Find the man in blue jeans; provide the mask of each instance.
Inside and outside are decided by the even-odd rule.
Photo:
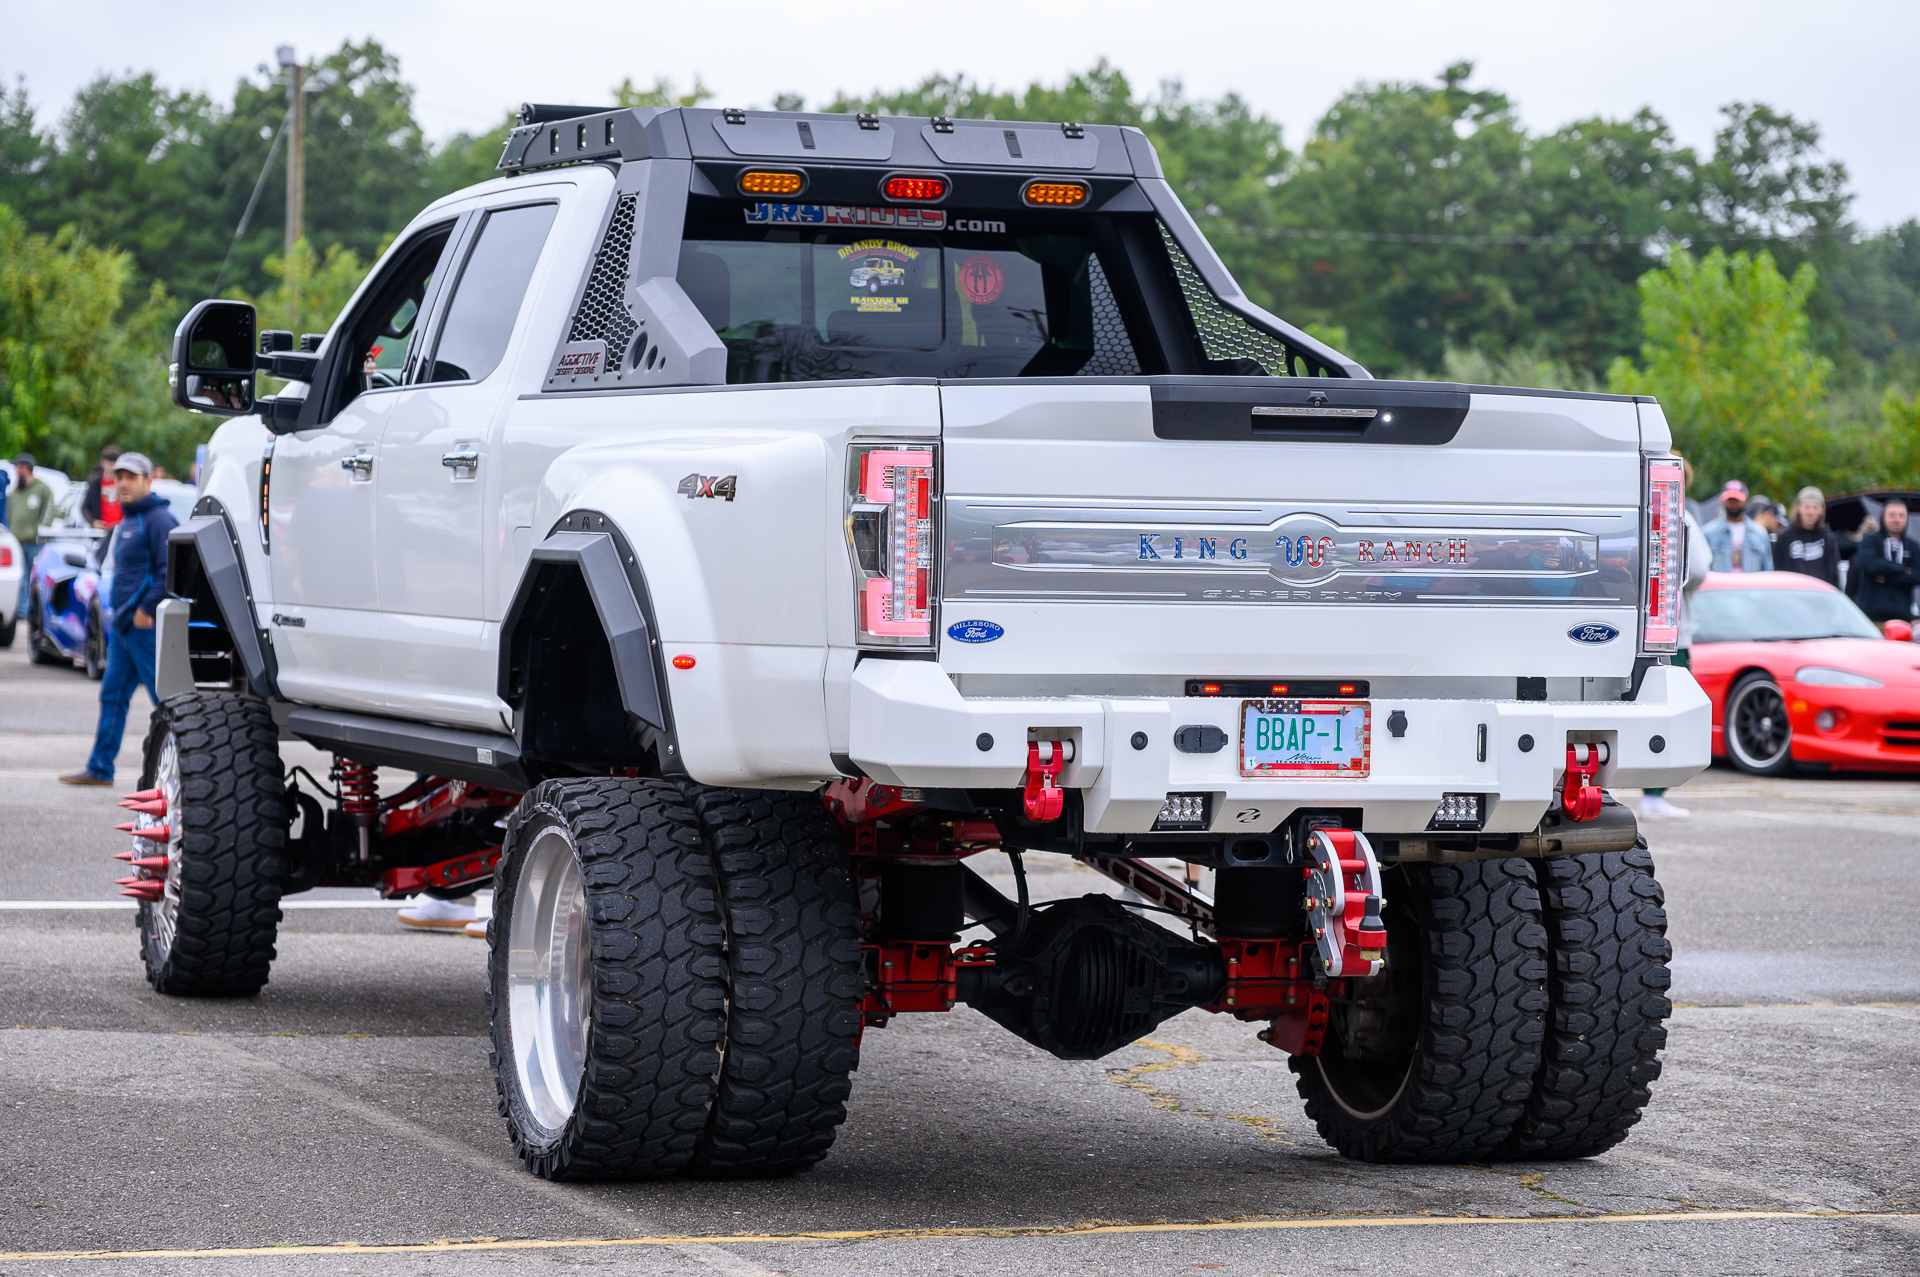
[[[98,786],[111,785],[133,693],[137,686],[145,688],[151,701],[158,702],[155,687],[156,654],[155,613],[166,592],[167,537],[178,522],[163,499],[152,494],[152,463],[140,453],[125,453],[114,462],[114,477],[122,515],[115,537],[107,659],[100,696],[101,707],[94,748],[85,770],[59,777],[64,784]]]

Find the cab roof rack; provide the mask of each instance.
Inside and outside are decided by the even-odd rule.
[[[573,164],[662,158],[689,159],[707,164],[783,164],[857,168],[1005,170],[1103,178],[1161,177],[1158,161],[1144,135],[1137,129],[1072,122],[969,120],[940,117],[884,116],[866,112],[833,114],[684,107],[610,108],[524,103],[496,168],[505,174],[520,173]]]

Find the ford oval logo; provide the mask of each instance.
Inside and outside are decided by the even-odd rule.
[[[1619,636],[1620,632],[1616,627],[1602,623],[1585,623],[1569,629],[1568,635],[1573,641],[1585,644],[1602,644],[1610,642]]]
[[[1004,634],[1004,628],[996,623],[984,620],[968,620],[954,623],[948,627],[947,633],[955,640],[968,643],[982,643],[994,641]]]

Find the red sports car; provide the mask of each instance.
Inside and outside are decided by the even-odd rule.
[[[1892,621],[1885,635],[1849,598],[1825,583],[1795,572],[1711,574],[1691,601],[1694,630],[1690,669],[1713,703],[1713,754],[1754,775],[1780,775],[1801,764],[1817,770],[1920,771],[1920,651],[1906,622]]]

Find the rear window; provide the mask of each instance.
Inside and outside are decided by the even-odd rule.
[[[1035,217],[998,211],[987,217],[954,210],[947,230],[754,224],[737,203],[691,212],[678,269],[678,281],[727,346],[729,384],[904,376],[950,378],[1135,375],[1142,370],[1087,218],[1056,213]]]

